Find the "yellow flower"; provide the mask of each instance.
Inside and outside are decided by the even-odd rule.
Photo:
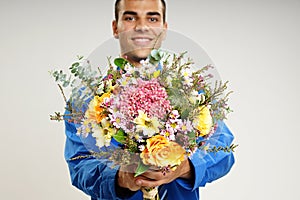
[[[149,118],[146,113],[142,112],[144,111],[139,110],[138,113],[139,113],[138,117],[134,119],[134,123],[137,124],[136,129],[137,127],[137,131],[142,131],[144,135],[148,136],[150,137],[156,133],[159,133],[159,129],[160,125],[158,120],[157,117],[155,117]]]
[[[165,167],[169,166],[174,167],[170,169],[176,170],[176,166],[180,165],[183,160],[184,160],[185,150],[178,143],[170,141],[163,136],[159,135],[157,135],[147,139],[147,142],[145,150],[140,154],[140,156],[144,164],[147,165],[152,165],[158,167]]]
[[[109,146],[111,141],[112,136],[116,133],[116,129],[111,127],[111,123],[105,118],[101,120],[101,126],[97,126],[93,129],[93,133],[92,135],[96,140],[96,145],[100,148],[104,146]]]
[[[156,78],[160,75],[160,70],[158,70],[153,73],[153,77]]]
[[[199,107],[199,112],[200,112],[196,119],[195,119],[193,123],[196,129],[200,132],[200,136],[204,136],[210,133],[213,125],[213,120],[211,115],[210,112],[209,108],[206,106],[203,106]]]
[[[106,87],[108,92],[109,92],[113,91],[115,86],[113,86],[113,84],[112,79],[110,79],[105,83],[107,84]]]
[[[103,95],[99,96],[94,96],[94,99],[90,102],[88,110],[87,110],[85,115],[87,119],[97,121],[95,122],[100,123],[103,118],[107,117],[107,115],[103,106],[102,105],[105,99],[110,97],[110,93],[104,93]]]
[[[83,123],[84,127],[85,127],[84,131],[86,132],[84,133],[90,133],[91,131],[90,125],[89,127],[90,121],[89,120],[85,120]]]

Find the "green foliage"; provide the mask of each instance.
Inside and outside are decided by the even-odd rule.
[[[69,76],[66,74],[61,70],[58,71],[50,72],[54,78],[56,82],[60,82],[61,83],[63,87],[68,87],[70,84],[71,80],[71,76],[69,74]]]
[[[173,87],[171,88],[167,88],[168,99],[171,103],[172,106],[173,104],[174,109],[178,110],[180,114],[183,119],[187,118],[188,115],[191,110],[191,106],[188,100],[185,96],[185,95],[184,91],[178,89],[178,88]]]
[[[114,64],[121,69],[124,70],[125,66],[128,62],[126,59],[122,58],[117,58],[114,60]]]
[[[147,171],[150,167],[149,165],[146,165],[140,160],[138,164],[138,166],[135,172],[134,178],[135,177],[136,177],[142,174]]]
[[[121,129],[119,129],[115,135],[113,137],[116,141],[123,144],[124,143],[126,138],[123,130]]]
[[[164,55],[164,52],[160,50],[154,49],[151,51],[151,53],[149,57],[150,64],[151,63],[154,65],[156,65],[160,62]]]
[[[205,151],[210,152],[216,153],[220,151],[221,151],[229,153],[230,152],[234,152],[236,147],[238,147],[238,145],[236,144],[232,144],[229,146],[224,146],[226,147],[220,146],[215,146],[211,148],[210,148],[207,150]]]
[[[227,104],[228,99],[229,101],[229,95],[233,92],[231,91],[230,91],[226,93],[228,81],[224,83],[221,82],[223,81],[216,81],[214,89],[211,89],[205,92],[208,93],[208,94],[206,98],[206,102],[213,102],[209,105],[211,105],[211,109],[214,116],[215,120],[221,120],[226,119],[227,114],[231,112],[233,112]]]
[[[57,70],[50,72],[56,82],[57,82],[65,101],[67,105],[66,109],[71,113],[70,116],[60,115],[55,114],[51,116],[51,119],[56,120],[60,120],[65,119],[65,117],[71,118],[76,121],[80,121],[80,119],[84,114],[82,113],[82,109],[87,102],[98,92],[98,86],[100,85],[101,75],[96,76],[99,72],[93,70],[88,60],[87,60],[82,56],[78,56],[76,61],[69,67],[70,73],[69,75],[61,70]],[[66,99],[63,88],[71,88],[71,94],[69,99]]]

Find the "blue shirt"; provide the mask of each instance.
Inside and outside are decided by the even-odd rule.
[[[65,158],[68,163],[72,184],[84,192],[92,198],[92,200],[108,200],[121,199],[138,200],[142,199],[142,192],[138,191],[128,198],[121,198],[116,196],[116,181],[115,177],[118,169],[110,167],[109,161],[95,158],[90,158],[71,160],[71,158],[84,155],[89,155],[89,150],[88,150],[80,137],[76,135],[77,131],[75,124],[65,121],[66,136],[65,153]],[[182,200],[187,199],[192,200],[196,200],[200,199],[199,194],[199,187],[203,187],[208,183],[213,181],[227,174],[234,163],[234,157],[232,153],[223,152],[223,151],[216,153],[205,153],[201,150],[198,150],[189,158],[194,172],[194,180],[177,179],[172,182],[159,187],[159,191],[160,197],[164,196],[164,200],[168,199],[171,200]],[[215,146],[230,146],[233,139],[233,135],[223,121],[219,121],[217,130],[211,137],[209,141],[210,145]]]

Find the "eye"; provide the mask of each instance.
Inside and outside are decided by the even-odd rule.
[[[131,16],[128,16],[123,19],[126,21],[135,21],[136,20],[135,17]]]
[[[150,17],[149,20],[151,22],[155,22],[159,21],[157,17]]]

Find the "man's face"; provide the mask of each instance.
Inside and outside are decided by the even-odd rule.
[[[113,21],[113,32],[115,37],[119,39],[121,51],[122,56],[126,57],[130,61],[137,64],[141,59],[145,59],[153,48],[159,48],[163,39],[165,35],[165,31],[167,27],[167,23],[163,23],[163,6],[160,0],[121,0],[119,6],[119,17],[118,21]]]

